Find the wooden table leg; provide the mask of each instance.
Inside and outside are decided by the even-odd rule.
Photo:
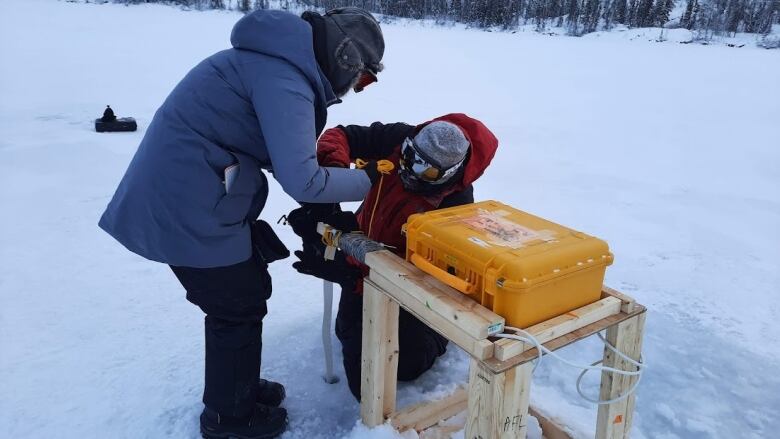
[[[600,405],[598,411],[596,439],[625,439],[629,438],[635,402],[635,393],[623,400],[609,405]],[[635,360],[639,359],[641,350],[646,313],[642,313],[634,317],[624,321],[607,329],[607,341],[627,356]],[[604,400],[616,398],[625,393],[637,380],[637,376],[629,376],[603,372],[601,378],[600,399]],[[605,346],[603,361],[604,366],[631,371],[636,370],[635,366],[622,359]]]
[[[498,374],[494,374],[482,365],[480,361],[472,359],[470,364],[468,411],[465,439],[525,439],[527,431],[528,412],[531,378],[533,364],[529,362]]]
[[[361,417],[364,424],[370,428],[384,423],[385,417],[395,411],[398,356],[398,326],[399,306],[385,294],[370,284],[365,282],[363,296],[362,358],[361,377]]]

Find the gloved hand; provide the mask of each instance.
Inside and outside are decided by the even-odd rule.
[[[347,232],[360,230],[354,213],[350,212],[342,212],[338,204],[311,204],[307,203],[287,214],[287,223],[291,225],[295,233],[302,238],[302,248],[309,259],[316,260],[324,260],[325,246],[322,242],[322,237],[316,230],[317,222],[323,222],[330,225],[338,230]]]
[[[341,211],[332,214],[323,220],[322,222],[329,225],[337,230],[344,232],[350,232],[359,231],[360,229],[356,216],[352,211]]]
[[[362,271],[357,267],[353,266],[348,263],[342,253],[338,252],[334,260],[326,260],[321,256],[308,251],[295,251],[295,256],[300,260],[293,263],[293,267],[301,274],[310,275],[328,281],[339,284],[344,290],[354,289],[356,281],[362,277]]]
[[[300,207],[290,212],[287,216],[287,223],[292,226],[294,233],[304,239],[304,242],[311,241],[320,241],[320,236],[316,230],[317,222],[327,222],[326,219],[332,215],[341,212],[340,206],[335,203],[324,204],[312,203],[302,203]]]
[[[316,231],[317,222],[323,222],[340,231],[346,232],[359,231],[359,226],[355,214],[349,211],[341,211],[339,204],[305,204],[299,208],[292,211],[287,215],[287,221],[292,227],[294,232],[305,240],[320,240],[320,235]]]

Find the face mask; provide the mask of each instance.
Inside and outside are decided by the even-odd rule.
[[[376,74],[370,70],[364,70],[358,77],[356,83],[352,89],[357,93],[363,91],[366,87],[378,81]]]
[[[435,192],[438,188],[435,186],[427,184],[405,169],[401,168],[398,174],[401,180],[403,186],[406,191],[414,193],[426,195]]]

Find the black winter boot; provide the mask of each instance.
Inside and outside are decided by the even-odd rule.
[[[200,426],[201,434],[204,439],[272,439],[280,435],[285,431],[287,424],[287,413],[284,408],[270,407],[260,404],[256,404],[253,413],[245,418],[238,418],[223,416],[205,407],[200,417]]]
[[[265,405],[273,407],[278,407],[285,398],[286,394],[284,386],[279,383],[259,378],[256,402]]]

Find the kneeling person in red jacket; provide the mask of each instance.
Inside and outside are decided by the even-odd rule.
[[[410,215],[473,202],[473,183],[484,171],[494,156],[498,143],[494,135],[480,122],[463,114],[449,114],[417,126],[402,123],[384,124],[377,122],[369,126],[340,126],[325,131],[318,142],[317,153],[320,164],[324,166],[347,166],[355,162],[368,162],[369,174],[372,178],[372,187],[356,215],[342,211],[333,205],[307,205],[291,213],[290,221],[304,239],[304,252],[295,252],[300,260],[293,265],[298,271],[338,283],[343,286],[336,323],[336,333],[342,345],[344,367],[351,391],[358,399],[360,395],[362,316],[362,277],[368,273],[368,268],[339,255],[335,261],[325,261],[316,249],[319,238],[311,229],[317,221],[323,221],[343,230],[360,230],[370,238],[386,245],[401,257],[405,255],[406,243],[400,229]],[[402,309],[399,318],[399,348],[398,379],[402,381],[414,380],[429,369],[446,350],[447,340]],[[389,174],[383,174],[375,169],[378,160],[388,160],[396,166]],[[300,224],[307,224],[310,230],[302,234]]]

